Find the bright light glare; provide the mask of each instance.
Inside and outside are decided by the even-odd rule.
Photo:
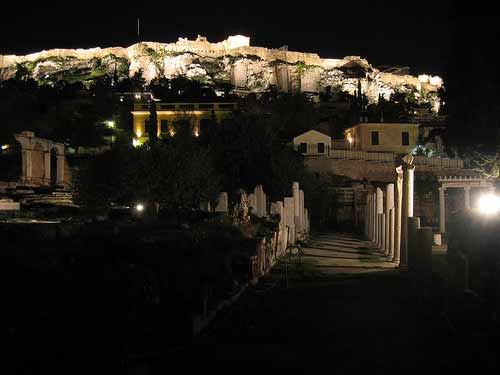
[[[1,147],[2,150],[5,150],[9,148],[10,146],[7,144],[3,145]]]
[[[114,128],[115,124],[114,121],[107,121],[107,126],[110,128]]]
[[[134,138],[132,142],[134,148],[135,147],[139,147],[141,144],[140,140]]]
[[[478,206],[479,210],[482,214],[490,215],[498,213],[500,210],[500,197],[493,194],[486,194],[482,196],[481,196],[478,202]]]
[[[137,204],[136,207],[135,207],[138,212],[142,212],[144,210],[144,206],[141,204]]]

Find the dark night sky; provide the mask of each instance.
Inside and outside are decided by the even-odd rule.
[[[212,2],[201,5],[188,1],[178,2],[185,5],[175,5],[170,1],[163,1],[159,4],[149,2],[142,5],[127,5],[125,1],[115,4],[108,2],[87,2],[81,1],[54,1],[32,6],[24,3],[10,12],[2,11],[0,26],[0,54],[23,54],[51,48],[79,48],[117,46],[128,46],[136,41],[136,17],[141,17],[142,40],[164,42],[175,42],[178,37],[194,38],[199,34],[206,36],[210,41],[219,41],[232,34],[243,34],[251,37],[251,44],[255,46],[278,47],[287,44],[290,50],[319,53],[321,57],[340,58],[346,55],[360,55],[376,66],[385,65],[410,66],[413,73],[443,74],[446,68],[451,37],[449,14],[451,1],[366,1],[329,1],[327,5],[311,1],[283,2],[281,6],[268,2],[244,2],[240,6],[236,0],[231,3]]]

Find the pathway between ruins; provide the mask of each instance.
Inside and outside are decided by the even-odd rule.
[[[368,273],[380,271],[387,271],[393,269],[397,266],[396,263],[390,262],[387,257],[380,253],[376,249],[370,242],[361,240],[350,234],[332,233],[318,233],[309,241],[308,246],[303,249],[304,260],[313,264],[318,270],[327,275],[357,274],[362,273]]]
[[[363,369],[378,373],[391,369],[414,370],[418,368],[449,369],[461,365],[461,361],[484,361],[482,349],[473,354],[469,350],[477,344],[460,342],[460,338],[455,337],[436,307],[420,298],[406,274],[400,272],[367,242],[350,235],[331,233],[320,233],[313,236],[301,260],[304,273],[300,274],[290,265],[288,288],[283,279],[282,267],[278,265],[271,274],[254,287],[250,287],[234,305],[215,319],[214,323],[191,344],[162,354],[155,363],[160,368],[169,368],[169,359],[192,358],[185,365],[200,364],[211,367],[216,360],[267,361],[259,365],[265,370],[269,360],[272,366],[297,369],[323,368],[329,372],[340,373]],[[235,370],[241,367],[229,367]]]

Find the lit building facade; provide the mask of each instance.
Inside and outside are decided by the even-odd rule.
[[[157,123],[156,125],[158,137],[169,135],[173,135],[175,131],[174,124],[180,120],[187,120],[191,123],[195,137],[198,135],[204,121],[208,121],[212,120],[219,123],[226,119],[231,117],[233,113],[237,108],[237,103],[231,102],[197,103],[172,103],[156,102]],[[136,142],[143,142],[148,139],[150,110],[150,103],[135,103],[132,113],[133,117],[133,131]]]
[[[351,150],[356,151],[381,152],[408,153],[412,151],[418,143],[419,135],[419,124],[407,123],[361,123],[345,130],[345,136]]]

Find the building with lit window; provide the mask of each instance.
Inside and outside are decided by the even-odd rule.
[[[194,135],[198,135],[204,124],[213,121],[220,123],[225,119],[231,117],[233,113],[237,108],[237,103],[220,102],[206,103],[172,103],[156,102],[157,123],[152,126],[156,127],[158,137],[174,134],[174,125],[177,121],[186,119],[192,124]],[[132,111],[133,119],[133,129],[135,141],[141,143],[147,140],[149,131],[150,103],[145,102],[141,103],[135,103]]]
[[[418,143],[419,135],[419,124],[409,123],[361,123],[345,130],[345,136],[350,150],[356,151],[379,152],[408,153],[412,151]]]

